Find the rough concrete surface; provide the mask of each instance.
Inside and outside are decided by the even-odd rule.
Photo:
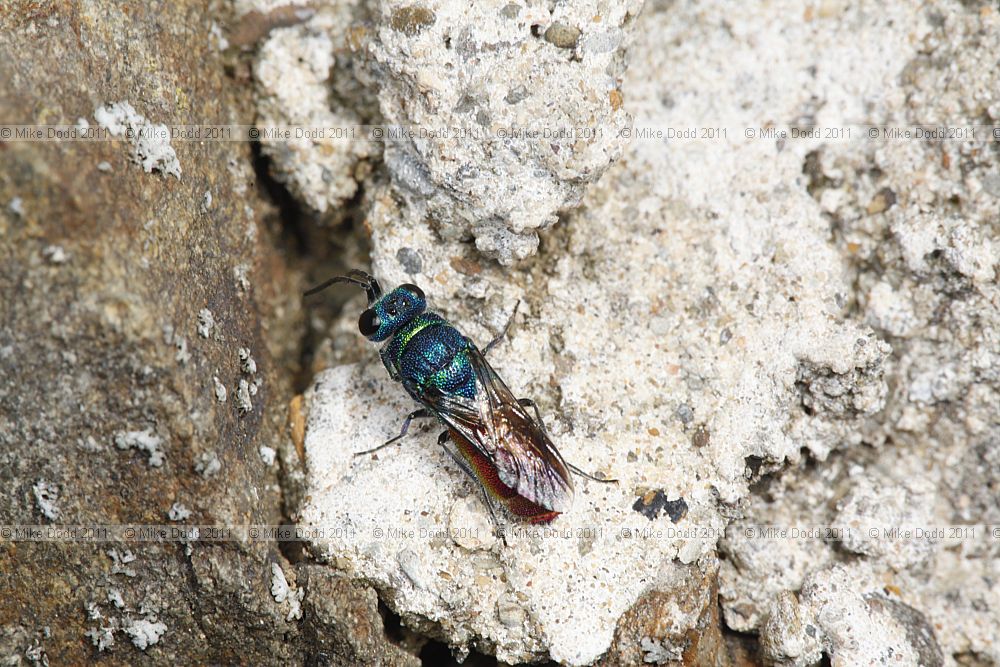
[[[273,0],[135,5],[90,0],[73,6],[15,1],[0,9],[0,122],[103,127],[119,136],[108,142],[0,142],[0,482],[0,524],[109,523],[235,524],[296,522],[306,544],[259,541],[87,543],[0,540],[0,653],[9,664],[141,663],[418,664],[450,651],[456,660],[573,664],[990,665],[1000,664],[1000,538],[1000,417],[1000,152],[985,126],[1000,125],[1000,14],[993,3],[698,2],[324,0],[298,5]],[[302,288],[346,266],[370,269],[387,285],[417,282],[432,306],[482,347],[518,312],[490,360],[518,396],[532,397],[565,460],[618,484],[575,478],[574,506],[547,527],[509,526],[506,544],[497,539],[477,488],[435,443],[439,428],[418,420],[401,442],[376,454],[353,456],[394,436],[413,405],[356,330],[364,295],[348,287],[302,303]],[[351,140],[314,136],[257,143],[158,141],[134,131],[189,122],[369,128]],[[944,140],[869,138],[868,124],[979,126],[978,132]],[[958,533],[919,539],[886,535],[883,528],[958,527]],[[761,528],[800,528],[797,538]]]
[[[461,649],[472,646],[511,661],[547,657],[576,665],[623,652],[612,645],[617,618],[646,593],[684,589],[674,571],[714,553],[715,539],[622,540],[638,521],[653,529],[695,526],[709,533],[762,503],[747,483],[772,470],[801,476],[803,508],[813,509],[810,497],[829,490],[824,461],[875,447],[934,465],[940,445],[923,427],[947,403],[968,394],[968,432],[949,423],[954,460],[967,462],[947,476],[974,479],[987,495],[935,488],[934,481],[915,476],[898,489],[873,470],[856,472],[853,487],[821,521],[859,525],[984,522],[996,501],[995,476],[977,463],[996,435],[995,349],[996,289],[996,198],[986,191],[996,174],[996,155],[987,139],[964,143],[785,140],[745,136],[720,140],[634,141],[532,257],[511,273],[451,238],[410,199],[376,183],[367,205],[374,272],[388,282],[418,281],[438,308],[482,345],[498,329],[518,298],[525,303],[507,344],[496,349],[495,365],[514,388],[540,401],[566,458],[622,480],[610,489],[583,482],[573,512],[557,520],[553,528],[600,527],[600,539],[514,539],[509,546],[420,539],[420,530],[446,529],[458,514],[472,525],[483,525],[485,510],[465,519],[472,487],[434,444],[434,428],[374,457],[351,457],[395,434],[410,401],[385,376],[372,349],[359,363],[322,374],[312,387],[306,437],[308,500],[299,519],[310,525],[349,528],[316,546],[317,553],[376,586],[403,618]],[[989,122],[995,92],[972,69],[993,46],[994,8],[956,5],[920,12],[893,2],[876,12],[832,2],[816,6],[659,3],[647,7],[638,22],[621,91],[636,126],[762,128],[772,124],[841,127],[866,123]],[[811,544],[754,541],[749,567],[739,551],[724,551],[722,606],[730,629],[762,633],[761,658],[812,665],[826,654],[838,664],[995,660],[982,629],[994,606],[965,593],[950,603],[926,563],[941,547],[919,542],[882,543],[854,534],[831,550]],[[949,343],[898,338],[918,325],[917,305],[929,318],[952,317],[955,337],[972,326],[980,333]],[[935,207],[923,180],[913,181],[914,162],[929,151],[937,165],[941,150],[956,152],[940,182],[942,201]],[[632,506],[659,488],[667,502],[683,499],[687,513],[675,524],[665,512],[648,521]],[[974,544],[962,580],[996,569],[995,544]],[[867,584],[887,568],[915,572],[906,595]],[[637,638],[650,661],[681,660],[681,645]],[[934,74],[943,63],[966,68],[966,88]],[[806,634],[788,636],[780,613],[821,620],[787,625]],[[926,92],[946,85],[958,88],[934,108]],[[755,523],[795,522],[797,515],[751,514]],[[927,305],[896,299],[896,291],[926,293]],[[692,629],[696,618],[671,610],[671,622]],[[522,615],[504,611],[509,599],[522,600]],[[900,421],[915,437],[896,437]],[[396,189],[407,179],[389,169]]]

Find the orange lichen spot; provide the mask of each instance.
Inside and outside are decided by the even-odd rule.
[[[619,110],[623,104],[623,97],[619,90],[614,89],[609,92],[609,101],[612,109],[615,111]]]
[[[304,396],[300,394],[294,397],[290,402],[288,407],[287,424],[289,433],[300,460],[304,462],[305,457],[304,450],[304,441],[306,430],[306,422],[304,412]]]

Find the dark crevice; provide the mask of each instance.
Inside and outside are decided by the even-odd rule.
[[[378,603],[378,610],[383,622],[384,632],[388,639],[397,644],[401,644],[405,640],[405,635],[400,616],[394,612],[379,598]]]
[[[285,251],[289,258],[305,255],[308,250],[304,228],[306,217],[301,206],[284,186],[273,178],[269,170],[270,161],[263,153],[261,143],[251,142],[252,163],[257,183],[262,195],[277,208],[278,227],[277,242]],[[279,551],[288,562],[294,564],[304,560],[304,543],[297,541],[278,540],[276,544]],[[283,468],[279,473],[279,485],[281,496],[282,523],[294,526],[288,505],[284,479],[286,472]],[[300,367],[296,372],[302,372]]]
[[[290,563],[294,565],[306,559],[305,543],[297,540],[282,540],[277,542],[279,550],[283,557]],[[290,521],[286,513],[283,510],[283,519],[286,523]],[[294,531],[294,524],[289,523],[287,527],[290,531]]]
[[[367,246],[367,239],[363,231],[365,192],[363,184],[359,182],[356,194],[338,209],[328,214],[315,214],[303,206],[271,173],[271,161],[263,152],[259,141],[252,144],[254,170],[262,192],[276,207],[278,244],[284,254],[290,272],[304,277],[303,290],[351,268],[361,268],[345,265],[355,248]],[[318,347],[327,336],[329,324],[339,315],[344,303],[352,295],[349,289],[331,289],[304,302],[305,323],[297,348],[297,363],[291,378],[293,393],[298,394],[306,391],[313,378],[313,363]]]
[[[263,195],[278,208],[278,216],[281,222],[281,237],[279,241],[283,244],[295,249],[296,254],[305,255],[309,252],[308,235],[305,229],[305,221],[306,217],[301,206],[284,185],[274,179],[270,172],[270,161],[263,153],[261,143],[252,141],[251,145],[252,157],[252,163],[256,178]]]
[[[304,299],[305,323],[299,343],[299,357],[298,370],[292,379],[295,394],[303,393],[313,381],[314,361],[321,345],[329,336],[329,326],[340,315],[346,301],[356,294],[356,289],[349,286],[339,285]],[[363,231],[363,218],[360,214],[361,208],[361,190],[360,185],[357,198],[348,203],[344,220],[334,228],[325,228],[321,231],[329,237],[336,236],[342,245],[336,246],[332,244],[321,252],[303,257],[300,268],[306,280],[304,288],[311,288],[338,274],[342,274],[351,269],[368,267],[350,265],[349,253],[346,246],[353,242],[359,245],[367,245],[367,239]]]
[[[252,165],[261,195],[275,207],[276,211],[270,218],[277,246],[285,257],[290,273],[300,273],[310,280],[326,266],[336,268],[339,259],[344,255],[343,248],[336,245],[332,238],[352,234],[351,221],[354,215],[344,214],[346,233],[340,235],[338,227],[318,225],[316,219],[271,172],[271,160],[265,155],[259,142],[251,142]],[[309,323],[312,319],[307,312],[301,338],[293,353],[298,363],[290,371],[293,394],[302,393],[312,378],[310,364],[318,338]],[[304,541],[282,540],[276,544],[283,557],[293,564],[298,563],[307,558]],[[328,322],[339,312],[344,300],[319,299],[305,307],[320,310],[320,321]],[[284,480],[281,479],[282,507],[282,521],[290,530],[295,527],[285,495]],[[360,209],[362,192],[360,186],[358,194],[346,207],[352,212]],[[282,470],[278,477],[283,478],[287,471]]]
[[[741,632],[730,629],[724,622],[720,622],[721,633],[731,664],[747,667],[755,667],[764,665],[761,657],[760,642],[758,634]],[[720,602],[719,616],[720,620],[723,616]]]
[[[440,641],[419,636],[420,648],[418,656],[422,664],[436,667],[440,666],[451,667],[493,667],[500,664],[494,657],[473,651],[461,663],[456,659],[448,645]],[[413,643],[413,633],[403,625],[400,616],[391,610],[380,598],[377,606],[382,619],[386,637],[396,645],[405,648]]]

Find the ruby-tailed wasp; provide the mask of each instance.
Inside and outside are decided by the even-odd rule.
[[[357,454],[367,454],[383,448],[404,437],[413,419],[434,417],[446,427],[437,440],[458,466],[479,483],[496,526],[500,526],[492,507],[494,500],[516,519],[533,523],[546,523],[570,509],[574,489],[569,472],[600,482],[614,482],[593,477],[565,461],[549,438],[536,405],[532,400],[516,397],[484,357],[504,335],[511,321],[482,351],[441,316],[427,310],[424,292],[414,284],[402,284],[384,295],[377,279],[362,271],[353,269],[345,276],[337,276],[306,292],[306,297],[340,281],[364,288],[369,304],[359,317],[359,331],[370,341],[381,344],[380,358],[393,380],[400,382],[412,398],[423,407],[408,414],[398,435],[378,447]],[[534,419],[526,409],[533,409]]]

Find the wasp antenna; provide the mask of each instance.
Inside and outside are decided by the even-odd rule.
[[[336,283],[345,282],[358,285],[363,287],[367,287],[367,285],[349,277],[345,276],[336,276],[304,292],[304,296],[310,296],[322,291]]]
[[[356,285],[365,289],[369,305],[378,300],[382,295],[381,287],[375,278],[364,272],[359,270],[352,270],[345,276],[336,276],[304,292],[304,296],[310,296],[322,291],[336,283],[347,283]]]
[[[378,282],[374,277],[367,273],[358,269],[354,269],[348,272],[348,276],[353,277],[365,288],[369,304],[370,305],[382,297],[382,290]]]

